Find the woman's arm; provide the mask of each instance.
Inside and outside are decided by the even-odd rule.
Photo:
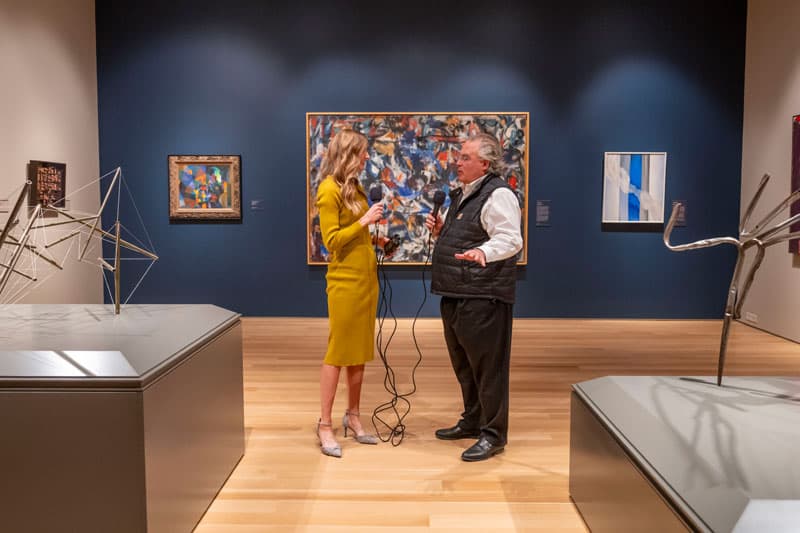
[[[320,214],[320,227],[324,244],[329,251],[334,253],[340,250],[348,243],[357,237],[364,226],[358,221],[344,227],[340,226],[340,213],[343,203],[340,195],[338,191],[324,183],[320,184],[317,197],[317,204]]]

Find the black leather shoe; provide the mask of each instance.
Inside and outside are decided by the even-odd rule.
[[[503,451],[504,449],[504,445],[491,443],[486,437],[481,437],[475,444],[463,452],[462,456],[462,460],[470,462],[485,460]]]
[[[476,438],[480,437],[480,429],[474,429],[470,430],[461,428],[458,424],[452,427],[435,430],[435,434],[436,438],[444,440],[454,440],[470,438]]]

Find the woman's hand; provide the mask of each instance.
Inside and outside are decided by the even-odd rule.
[[[434,217],[431,212],[426,218],[425,223],[426,228],[429,230],[434,238],[438,236],[442,228],[444,222],[442,218],[439,216]]]
[[[383,214],[383,202],[379,202],[372,205],[366,213],[359,219],[359,223],[363,226],[367,226],[373,224],[377,222],[382,218]]]

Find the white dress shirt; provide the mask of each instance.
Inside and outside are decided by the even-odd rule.
[[[499,188],[493,191],[483,206],[481,212],[481,222],[482,226],[489,236],[489,240],[478,247],[484,254],[487,263],[502,260],[516,255],[522,248],[523,243],[521,232],[521,212],[516,195],[509,188]],[[462,202],[476,191],[487,175],[485,175],[472,182],[462,186],[463,193],[461,198]]]

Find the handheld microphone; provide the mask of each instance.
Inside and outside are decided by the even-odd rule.
[[[382,191],[380,185],[375,185],[370,189],[369,193],[369,197],[371,205],[375,204],[382,201],[383,196]],[[376,223],[374,227],[374,241],[375,251],[378,255],[379,231],[379,224]]]
[[[435,220],[438,216],[438,211],[442,206],[446,198],[445,192],[441,190],[437,190],[433,196],[433,205],[432,212]]]
[[[381,188],[379,186],[375,186],[370,189],[369,198],[372,204],[382,201],[383,196]]]

